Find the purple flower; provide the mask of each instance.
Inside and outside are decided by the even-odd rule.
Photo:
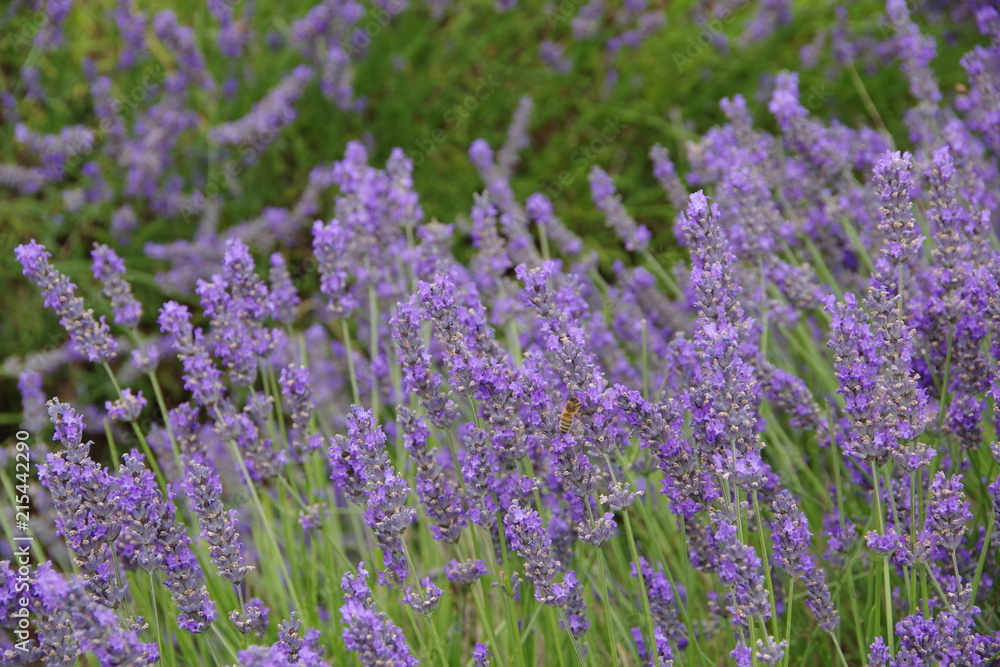
[[[306,367],[291,365],[281,370],[279,381],[283,400],[292,420],[292,425],[289,431],[289,438],[293,446],[299,453],[303,454],[317,450],[321,445],[321,436],[317,434],[310,436],[308,432],[313,409],[312,392],[312,384],[309,371]]]
[[[23,274],[39,287],[46,305],[60,315],[60,324],[66,329],[76,350],[87,357],[90,362],[107,362],[115,356],[117,344],[102,316],[99,320],[95,320],[91,309],[84,310],[83,298],[75,296],[76,287],[69,279],[51,266],[48,261],[50,255],[44,247],[32,239],[29,243],[15,247],[15,255],[23,270]]]
[[[920,234],[913,215],[910,194],[912,183],[910,153],[893,152],[887,151],[876,164],[874,180],[880,203],[880,217],[879,230],[884,234],[884,242],[881,250],[893,265],[906,264],[919,250],[925,237]]]
[[[415,511],[405,505],[410,490],[404,479],[396,474],[385,449],[386,436],[372,412],[354,405],[347,420],[348,436],[338,435],[332,439],[328,452],[332,481],[356,504],[365,503],[364,519],[373,532],[381,549],[386,569],[379,573],[380,584],[399,588],[411,570],[403,548],[402,534],[415,517]]]
[[[773,561],[776,566],[791,576],[797,577],[805,583],[807,592],[806,604],[812,611],[821,629],[828,632],[833,632],[839,623],[839,617],[833,605],[823,569],[817,565],[815,559],[810,550],[810,534],[806,516],[799,508],[790,492],[782,488],[771,504],[775,519],[771,524],[772,529]]]
[[[169,337],[182,362],[185,371],[183,376],[185,389],[191,392],[197,402],[207,407],[214,407],[222,400],[225,390],[222,384],[222,373],[215,366],[204,347],[202,329],[191,326],[189,309],[173,301],[168,301],[161,308],[158,320],[162,332]]]
[[[514,273],[525,285],[521,298],[522,302],[536,313],[548,356],[571,394],[585,394],[599,386],[600,374],[596,367],[596,361],[584,329],[576,323],[574,315],[587,309],[577,286],[569,279],[559,272],[560,263],[556,261],[547,261],[537,268],[530,269],[524,265],[517,266]]]
[[[212,563],[216,565],[218,574],[237,586],[242,583],[247,573],[255,568],[245,564],[242,545],[237,530],[236,510],[226,510],[222,502],[222,488],[219,476],[208,467],[193,460],[187,467],[182,486],[191,501],[191,506],[199,520],[201,537],[210,545],[209,553]]]
[[[274,345],[272,331],[261,324],[262,320],[273,315],[273,306],[267,286],[255,273],[255,264],[247,246],[241,240],[233,238],[226,242],[222,274],[213,274],[211,283],[199,279],[196,290],[208,316],[212,318],[212,332],[215,339],[213,350],[226,367],[231,378],[239,384],[251,385],[256,375],[257,357],[267,357]]]
[[[662,566],[657,571],[641,556],[637,566],[634,562],[630,564],[631,575],[637,578],[641,570],[645,585],[655,632],[663,637],[663,641],[682,649],[688,644],[687,634],[688,630],[680,620],[680,605],[684,603],[686,596],[685,589],[672,583],[666,578]]]
[[[489,667],[490,663],[489,656],[490,658],[491,653],[488,647],[484,643],[477,642],[473,651],[473,659],[475,667]]]
[[[454,559],[444,566],[444,570],[448,580],[461,584],[470,585],[489,572],[488,571],[483,560],[469,561],[460,562]]]
[[[269,647],[253,646],[238,653],[239,667],[330,667],[329,663],[322,657],[325,648],[319,642],[320,632],[311,629],[301,634],[302,623],[297,618],[297,612],[293,611],[288,619],[282,621],[278,627],[278,641]],[[260,601],[254,598],[251,603]]]
[[[343,636],[347,649],[355,653],[360,664],[366,667],[376,667],[380,665],[392,665],[400,667],[414,667],[419,664],[412,654],[401,631],[386,615],[375,608],[371,592],[366,581],[368,575],[363,563],[359,563],[358,574],[346,573],[342,580],[342,587],[345,592],[341,613],[343,620]]]
[[[410,586],[407,586],[402,601],[409,606],[415,611],[424,615],[429,615],[437,605],[444,591],[433,583],[429,577],[426,577],[420,581],[423,588],[423,592],[413,592]]]
[[[203,56],[198,47],[194,29],[179,24],[174,11],[169,9],[157,13],[153,19],[153,28],[157,37],[173,54],[176,60],[177,70],[166,78],[166,88],[175,94],[184,91],[192,84],[197,83],[206,91],[214,90],[215,82],[207,68]]]
[[[118,421],[127,422],[133,422],[137,420],[147,402],[143,396],[141,390],[133,395],[131,389],[126,387],[121,390],[121,397],[113,402],[109,401],[105,402],[105,408],[108,412],[110,418]]]
[[[496,166],[500,174],[506,178],[512,173],[518,162],[518,154],[530,145],[529,127],[528,127],[533,109],[532,97],[522,96],[519,102],[507,131],[506,140],[496,158]]]
[[[333,219],[327,226],[317,220],[313,226],[313,250],[319,264],[320,284],[320,291],[328,297],[327,309],[330,314],[337,317],[343,317],[358,305],[352,294],[348,293],[347,252],[349,231],[339,220]]]
[[[752,548],[741,543],[737,535],[737,528],[720,513],[716,513],[710,539],[713,566],[721,582],[727,589],[728,609],[736,622],[746,628],[754,617],[764,620],[770,617],[772,613],[765,584],[761,560]]]
[[[442,388],[442,377],[432,369],[430,356],[424,345],[420,330],[425,315],[424,311],[419,305],[416,296],[411,296],[408,300],[398,303],[390,321],[393,341],[402,372],[403,389],[416,395],[427,412],[432,423],[441,428],[448,428],[458,417],[458,408]]]
[[[266,93],[264,97],[253,104],[250,111],[240,119],[218,125],[210,130],[209,138],[222,146],[241,146],[240,159],[245,166],[251,164],[254,160],[285,126],[289,125],[298,116],[294,106],[307,85],[314,77],[314,71],[311,67],[299,65],[288,72],[278,85]],[[253,147],[253,151],[241,150],[247,146]]]
[[[430,529],[435,539],[448,543],[457,542],[467,521],[461,495],[451,480],[447,478],[437,460],[438,450],[427,446],[428,432],[426,423],[402,405],[399,409],[397,422],[403,433],[403,444],[410,453],[411,459],[416,468],[415,477],[415,486],[420,500],[425,505],[428,517],[434,522]]]
[[[580,584],[569,581],[569,573],[564,578],[564,582],[560,584],[555,583],[555,576],[561,569],[561,564],[553,555],[552,540],[544,529],[541,517],[536,510],[524,508],[515,500],[510,506],[503,519],[505,532],[510,546],[524,561],[524,568],[527,578],[531,580],[535,589],[535,598],[540,602],[557,608],[565,605],[574,587]]]
[[[265,482],[278,475],[282,467],[287,461],[287,452],[282,449],[275,449],[273,440],[263,436],[269,429],[267,422],[272,410],[273,397],[259,392],[251,392],[243,409],[239,411],[226,400],[221,408],[214,425],[216,434],[222,439],[231,441],[243,458],[251,479],[244,481]]]
[[[540,228],[544,229],[546,236],[553,245],[566,255],[577,255],[583,251],[583,240],[569,229],[559,218],[554,215],[554,210],[551,202],[547,196],[536,192],[528,197],[525,204],[526,213]]]
[[[539,45],[539,57],[542,62],[546,64],[559,74],[565,74],[571,71],[573,67],[573,62],[564,55],[565,48],[562,44],[548,40],[543,40]]]
[[[93,272],[95,279],[101,281],[104,294],[111,302],[116,323],[127,328],[135,328],[138,324],[142,314],[142,307],[132,294],[131,287],[124,277],[125,269],[124,261],[113,252],[108,246],[95,243],[91,255],[93,259]]]
[[[239,631],[244,635],[248,635],[262,632],[267,629],[270,610],[264,605],[263,601],[255,597],[248,600],[243,608],[231,611],[229,615],[230,620]]]
[[[22,413],[24,417],[22,424],[23,428],[30,431],[37,431],[43,429],[47,421],[47,415],[45,406],[46,398],[43,387],[43,374],[26,366],[18,376],[18,389],[21,394],[22,402]]]
[[[945,476],[944,472],[938,472],[931,481],[927,509],[926,527],[943,547],[952,553],[961,546],[967,528],[966,524],[973,518],[969,502],[965,500],[962,475]]]
[[[667,149],[656,143],[650,151],[649,157],[653,164],[653,174],[668,197],[672,205],[679,211],[683,211],[687,205],[689,195],[686,187],[676,172],[674,164],[671,160]]]
[[[589,175],[589,179],[592,197],[595,204],[605,215],[607,225],[619,235],[628,251],[642,251],[646,249],[651,238],[651,234],[645,226],[637,224],[627,212],[619,196],[609,175],[599,167],[593,166]]]
[[[145,465],[140,454],[125,454],[119,478],[124,531],[122,536],[137,545],[132,561],[148,572],[163,570],[163,585],[172,592],[172,598],[178,607],[178,626],[193,633],[205,632],[216,617],[216,608],[203,582],[202,571],[192,550],[184,525],[177,521],[172,492],[165,499],[157,486],[153,474]]]
[[[872,330],[865,312],[860,309],[853,294],[847,293],[842,304],[832,294],[824,299],[826,310],[832,313],[830,346],[834,351],[835,367],[840,385],[839,394],[844,397],[846,413],[853,423],[844,451],[845,455],[855,456],[878,465],[885,463],[894,444],[884,413],[883,389],[878,380],[882,365],[881,350],[884,341]]]
[[[66,576],[55,571],[49,561],[38,566],[30,580],[30,593],[24,590],[19,594],[29,596],[34,637],[18,647],[17,658],[45,665],[71,665],[88,653],[100,664],[130,665],[143,666],[156,664],[160,658],[157,644],[140,641],[140,635],[145,627],[140,616],[133,624],[120,619],[114,612],[95,601],[81,580],[74,576]],[[5,561],[0,563],[0,581],[14,574]],[[8,650],[6,658],[11,658],[13,651]]]
[[[80,568],[88,589],[96,601],[107,607],[116,608],[124,600],[127,584],[122,583],[111,566],[112,548],[122,529],[122,495],[114,477],[90,458],[90,442],[82,443],[84,425],[82,417],[67,404],[52,399],[47,405],[50,418],[55,428],[54,439],[62,443],[63,451],[47,454],[46,463],[39,466],[39,481],[49,491],[56,514],[56,529],[65,539],[67,546],[74,556],[74,563]]]
[[[279,253],[275,252],[270,257],[270,293],[273,304],[274,317],[277,321],[287,324],[291,324],[295,321],[298,308],[301,300],[291,279],[284,257]]]

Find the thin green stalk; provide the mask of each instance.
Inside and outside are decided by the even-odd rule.
[[[643,257],[649,262],[652,268],[652,272],[660,278],[675,298],[682,296],[683,292],[679,287],[676,282],[648,250],[642,252]]]
[[[487,635],[494,650],[494,654],[501,664],[500,667],[505,667],[505,662],[500,654],[500,645],[496,637],[492,619],[493,619],[492,610],[486,612],[485,595],[481,578],[477,579],[473,588],[473,598],[484,622]],[[473,559],[479,560],[475,537],[470,529],[466,534],[466,538],[470,545],[470,548],[473,555]]]
[[[278,433],[275,441],[283,445],[287,449],[289,445],[284,422],[284,416],[282,408],[282,396],[279,385],[275,376],[273,367],[269,359],[265,359],[264,370],[262,374],[262,380],[264,381],[265,391],[274,397],[274,409],[276,414],[278,426]]]
[[[987,554],[993,552],[990,547],[993,533],[995,529],[996,519],[996,514],[990,511],[990,517],[984,539],[983,546],[978,562],[973,583],[973,587],[971,599],[976,601],[982,573],[984,569]]]
[[[642,335],[642,394],[645,399],[652,400],[649,394],[648,349],[648,321],[643,317],[641,321]]]
[[[159,613],[156,598],[156,589],[154,585],[152,571],[147,572],[150,590],[151,602],[154,615],[154,625],[156,632],[157,646],[163,646],[163,640],[161,630],[161,625],[159,619]]]
[[[550,254],[546,230],[544,224],[538,224],[537,227],[539,236],[541,252],[543,260],[550,260]]]
[[[843,652],[842,648],[838,639],[836,635],[832,632],[828,633],[833,641],[834,645],[843,667],[849,667]]]
[[[888,556],[882,556],[883,570],[883,584],[885,601],[886,621],[886,640],[890,654],[894,653],[894,640],[893,635],[894,631],[889,564]],[[880,493],[880,487],[879,483],[880,473],[878,466],[873,465],[873,474],[877,522],[878,521],[879,535],[885,535],[885,521]]]
[[[601,592],[605,613],[606,631],[609,635],[609,647],[610,645],[614,666],[618,667],[619,663],[617,652],[613,649],[615,645],[609,591],[607,583],[607,563],[602,550],[600,546],[596,547],[599,564]],[[587,513],[591,522],[594,523],[594,517],[592,509],[588,500],[585,500]]]
[[[341,320],[343,336],[347,360],[348,370],[354,404],[361,406],[359,394],[358,384],[354,366],[352,346],[351,345],[351,339],[347,319]]]
[[[161,387],[155,373],[150,372],[146,374],[150,379],[156,401],[162,417],[174,455],[180,468],[181,459],[179,448],[177,441],[168,417],[168,413]]]
[[[787,597],[788,603],[787,602],[786,615],[785,639],[791,647],[791,623],[794,600],[794,591],[795,577],[789,577],[789,585]],[[787,666],[790,660],[790,651],[786,649],[783,662]],[[776,616],[776,609],[774,613]]]
[[[369,282],[368,288],[369,314],[369,327],[370,331],[369,342],[369,355],[371,387],[370,396],[372,414],[378,417],[379,413],[379,389],[375,367],[377,362],[379,349],[378,342],[378,301],[373,283]],[[366,268],[368,263],[366,259]]]
[[[762,519],[761,518],[761,508],[756,490],[753,493],[753,511],[758,529],[758,537],[761,549],[761,558],[765,575],[772,612],[771,615],[772,631],[776,641],[779,637],[778,630],[777,610],[770,564],[766,545]]]
[[[581,666],[586,665],[586,661],[578,640],[571,632],[569,620],[564,608],[559,608],[559,612],[562,618],[564,626],[571,639],[575,652]]]
[[[651,607],[649,599],[648,592],[644,578],[631,523],[629,514],[626,510],[623,514],[623,519],[626,531],[626,536],[632,559],[635,564],[643,605],[644,612],[650,639],[650,646],[654,646],[655,626],[652,617]],[[654,657],[654,665],[660,666],[659,654],[654,650],[650,652]]]
[[[888,131],[854,64],[853,60],[849,60],[846,67],[853,85],[861,100],[863,105],[874,123],[884,137],[891,138],[891,134]]]
[[[118,468],[120,463],[120,459],[116,444],[110,426],[110,420],[106,417],[104,420],[104,429],[112,459],[113,465],[116,471]]]
[[[231,455],[239,467],[264,530],[284,573],[288,591],[295,608],[299,610],[303,608],[299,600],[288,565],[287,560],[283,556],[278,542],[252,479],[239,451],[238,445],[232,440],[228,439]],[[217,419],[223,422],[223,417],[217,405],[215,409]]]
[[[501,553],[504,567],[502,571],[498,566],[492,543],[492,538],[488,530],[484,527],[487,549],[494,572],[498,575],[501,591],[500,595],[503,602],[508,623],[515,638],[515,658],[519,667],[525,667],[520,629],[515,615],[511,606],[512,599],[507,593],[505,580],[509,571],[509,565],[503,532],[503,522],[499,512],[497,511],[498,531],[501,542]]]
[[[159,466],[155,457],[142,432],[137,423],[133,421],[131,423],[133,430],[148,461],[150,467],[153,471],[157,479],[161,489],[165,491],[169,487],[166,478]],[[108,363],[105,361],[103,365],[120,398],[121,390],[113,373]]]
[[[431,630],[431,637],[435,649],[442,660],[442,664],[448,664],[447,656],[444,650],[444,645],[438,632],[436,626],[430,618],[431,617],[419,614],[424,617]],[[402,547],[404,556],[411,567],[409,568],[410,574],[414,580],[416,585],[414,589],[418,594],[421,589],[419,578],[412,566],[414,562],[410,554],[406,541],[402,540]]]

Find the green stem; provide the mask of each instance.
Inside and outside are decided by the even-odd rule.
[[[355,405],[361,405],[357,380],[355,372],[351,342],[350,332],[348,326],[347,319],[341,321],[349,375],[351,385],[353,401]]]
[[[630,518],[627,510],[623,516],[627,539],[632,559],[636,566],[637,578],[639,583],[645,616],[647,623],[647,628],[650,638],[650,647],[654,647],[655,643],[655,630],[648,593],[641,566]],[[660,662],[658,653],[654,649],[649,652],[654,656],[654,664],[659,666]],[[681,607],[679,599],[677,604]]]
[[[228,439],[231,455],[239,467],[265,532],[284,573],[289,594],[296,609],[303,609],[297,595],[287,560],[282,554],[278,541],[273,531],[269,520],[256,489],[256,486],[240,454],[237,443],[231,439]],[[216,405],[215,411],[217,419],[220,423],[224,421],[224,417]]]
[[[771,573],[770,560],[768,557],[768,551],[766,546],[763,525],[761,517],[761,508],[756,490],[753,493],[753,511],[758,529],[758,537],[761,549],[761,558],[765,575],[771,607],[771,616],[772,632],[776,642],[779,638],[776,602],[774,592],[774,587]]]
[[[151,372],[146,374],[150,379],[156,401],[162,417],[174,455],[180,468],[181,458],[179,448],[177,441],[168,417],[168,412],[160,384],[155,373]]]
[[[838,639],[836,635],[832,632],[828,633],[832,639],[841,663],[845,667],[849,667],[843,652],[842,648]]]
[[[787,598],[788,602],[786,612],[786,626],[785,639],[791,647],[791,623],[794,598],[794,588],[795,578],[790,576],[789,581],[789,586]],[[783,662],[787,666],[790,660],[790,651],[786,650]]]
[[[378,342],[378,302],[375,290],[374,285],[369,282],[368,288],[369,304],[369,326],[370,332],[369,343],[370,351],[369,355],[371,388],[370,397],[372,414],[378,417],[379,412],[379,390],[376,372],[376,365],[379,351]]]
[[[883,583],[886,613],[886,641],[890,654],[894,653],[893,645],[894,641],[893,634],[894,630],[889,563],[887,556],[882,556],[883,570]],[[885,523],[879,485],[880,473],[878,466],[873,464],[872,468],[873,472],[874,487],[876,506],[876,513],[880,535],[885,535]]]
[[[985,565],[985,561],[988,553],[991,553],[991,542],[996,522],[996,515],[991,512],[990,518],[985,535],[983,545],[977,566],[973,583],[972,599],[973,603],[977,598],[978,589],[981,581],[981,576]]]

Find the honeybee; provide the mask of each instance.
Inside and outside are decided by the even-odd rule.
[[[565,434],[570,430],[572,426],[574,418],[580,408],[579,400],[575,397],[570,397],[564,405],[560,416],[559,425],[560,433]]]

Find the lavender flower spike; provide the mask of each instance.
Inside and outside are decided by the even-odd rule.
[[[23,273],[32,282],[38,285],[44,299],[44,304],[60,316],[60,323],[66,330],[75,348],[91,362],[105,362],[113,358],[118,346],[103,317],[95,321],[92,309],[84,309],[84,302],[82,298],[75,296],[75,285],[65,276],[49,264],[50,255],[43,246],[32,240],[15,248],[15,256],[22,267]]]
[[[621,197],[617,194],[611,178],[601,167],[593,166],[589,176],[590,187],[593,200],[596,205],[605,215],[608,226],[612,228],[624,242],[627,251],[642,251],[646,249],[651,238],[651,234],[645,226],[637,224],[633,218],[629,215],[621,201]]]
[[[973,518],[969,502],[964,499],[964,491],[961,474],[948,477],[942,472],[938,472],[930,484],[926,526],[932,533],[940,545],[950,552],[954,552],[962,544],[967,522]],[[984,548],[990,548],[984,544]]]
[[[132,294],[131,287],[124,277],[125,269],[124,261],[111,249],[105,245],[95,243],[91,255],[93,259],[93,272],[94,278],[101,281],[104,295],[111,301],[115,322],[120,325],[127,328],[135,328],[138,324],[142,314],[142,309],[141,305]]]
[[[333,438],[328,453],[331,470],[331,478],[347,495],[351,501],[360,504],[363,500],[365,509],[364,517],[367,524],[373,531],[382,552],[386,569],[379,574],[381,584],[399,588],[411,570],[403,548],[402,534],[412,521],[416,512],[405,504],[410,491],[405,480],[397,474],[388,458],[385,446],[386,436],[371,411],[354,405],[347,421],[348,437],[340,435]]]
[[[913,179],[910,170],[912,166],[909,152],[886,151],[875,166],[874,180],[880,204],[880,218],[879,229],[885,237],[882,252],[894,266],[904,264],[918,252],[925,237],[919,234],[919,229],[913,214],[909,191],[913,183]]]
[[[565,578],[569,583],[556,584],[554,580],[557,572],[561,570],[561,564],[554,556],[551,538],[544,529],[541,517],[536,510],[522,508],[518,502],[514,500],[504,517],[504,524],[507,538],[512,549],[524,559],[525,573],[535,586],[535,598],[540,602],[555,607],[561,607],[566,604],[574,587],[568,573]]]
[[[209,467],[193,461],[187,468],[185,478],[182,486],[192,502],[192,508],[198,517],[201,529],[201,536],[210,546],[209,552],[213,563],[218,567],[218,574],[238,586],[242,583],[247,573],[255,568],[246,565],[242,553],[243,547],[236,529],[236,510],[226,511],[221,499],[222,489],[218,474],[214,473]]]
[[[291,415],[292,425],[289,431],[289,437],[294,448],[302,454],[315,451],[320,447],[322,440],[321,436],[317,434],[310,436],[308,430],[313,411],[311,378],[308,369],[303,366],[291,365],[281,370],[279,382],[283,399]]]
[[[134,451],[124,456],[119,479],[123,520],[127,538],[140,546],[131,557],[134,563],[148,572],[160,569],[164,572],[163,584],[172,592],[172,598],[178,607],[178,626],[192,633],[205,632],[216,617],[216,608],[202,580],[202,571],[190,546],[190,540],[183,524],[177,520],[172,491],[165,499],[159,488],[152,473],[145,465],[141,455]]]
[[[810,551],[810,534],[806,516],[798,507],[792,494],[783,488],[772,503],[775,521],[771,523],[774,552],[773,561],[777,567],[791,576],[797,577],[805,583],[807,592],[806,604],[813,613],[821,629],[828,632],[833,632],[839,623],[839,618],[831,598],[824,571],[817,565],[814,557]]]
[[[366,581],[368,573],[364,568],[364,563],[359,563],[358,574],[346,573],[342,579],[345,603],[341,608],[343,620],[343,637],[347,649],[356,653],[359,663],[365,667],[380,667],[384,665],[392,665],[396,667],[415,667],[419,663],[413,656],[402,632],[385,614],[376,610],[371,591]]]
[[[54,439],[62,444],[64,450],[48,454],[45,464],[39,466],[38,475],[40,483],[48,490],[57,514],[56,527],[74,556],[74,563],[82,572],[88,589],[98,603],[110,608],[116,608],[124,598],[127,586],[118,580],[111,565],[113,543],[121,532],[120,494],[112,476],[89,456],[91,442],[82,443],[84,424],[82,417],[67,404],[52,399],[48,404],[48,412],[55,429]]]
[[[147,403],[146,399],[142,395],[142,390],[133,395],[131,388],[124,388],[121,392],[121,397],[113,402],[109,401],[105,402],[105,407],[108,412],[111,419],[124,422],[132,422],[136,420]]]

